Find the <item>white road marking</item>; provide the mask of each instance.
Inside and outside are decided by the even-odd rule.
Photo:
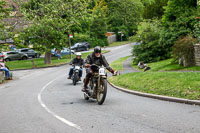
[[[73,127],[79,130],[82,130],[81,127],[76,124],[73,123],[59,116],[48,108],[44,103],[42,100],[41,95],[43,92],[47,87],[48,86],[58,79],[59,78],[63,77],[64,76],[59,76],[61,77],[58,77],[55,79],[46,84],[42,89],[38,95],[38,100],[40,104],[46,111],[52,115],[57,119],[61,121],[69,126]]]
[[[23,79],[33,75],[35,73],[33,73],[22,77],[19,78],[22,79]]]

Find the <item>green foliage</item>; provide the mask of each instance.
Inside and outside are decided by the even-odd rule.
[[[96,9],[95,11],[94,9],[93,16],[93,21],[90,27],[90,37],[98,39],[105,39],[106,36],[105,35],[107,31],[107,27],[105,14],[104,13],[101,7],[99,5]]]
[[[105,35],[107,31],[107,26],[105,14],[101,6],[99,5],[100,6],[96,6],[96,7],[93,11],[92,18],[93,16],[93,20],[92,23],[90,27],[90,37],[91,39],[89,41],[92,47],[94,47],[98,45],[99,46],[104,46],[108,44],[107,39]]]
[[[146,6],[144,8],[143,16],[145,19],[160,18],[161,18],[164,13],[164,9],[163,7],[167,5],[168,0],[156,0],[150,3],[151,4],[146,4]]]
[[[190,35],[187,36],[183,37],[181,37],[178,39],[173,47],[173,51],[172,52],[174,60],[178,61],[181,57],[182,60],[184,60],[184,66],[189,67],[187,66],[191,66],[195,64],[194,59],[194,44],[198,41],[195,39]]]
[[[135,45],[133,49],[133,56],[137,57],[135,59],[136,63],[140,62],[138,61],[149,62],[153,62],[157,61],[162,60],[168,57],[167,53],[163,46],[159,43],[160,33],[160,22],[157,20],[153,20],[155,21],[148,21],[142,22],[139,26],[138,31],[135,37],[129,38],[139,42],[143,42],[139,45]]]
[[[74,44],[78,42],[88,42],[90,40],[90,36],[88,34],[84,34],[78,33],[80,34],[74,34],[74,36],[72,40],[72,44]]]
[[[194,31],[194,35],[198,40],[200,43],[200,21],[196,23],[194,27],[195,27]],[[200,19],[199,17],[196,19]]]
[[[92,47],[99,46],[104,47],[102,46],[107,46],[108,44],[108,42],[106,38],[105,39],[91,38],[90,40],[89,38],[89,42],[91,46]]]
[[[107,14],[108,20],[108,27],[109,31],[112,31],[118,33],[116,32],[121,31],[124,29],[123,34],[128,35],[132,35],[133,33],[134,30],[135,32],[138,23],[141,19],[142,17],[143,5],[141,1],[139,0],[112,0],[107,2],[108,4],[108,10]]]
[[[195,9],[196,11],[197,4],[197,0],[168,0],[168,4],[165,8],[164,16],[163,16],[162,20],[164,24],[167,24],[169,22],[176,21],[177,18],[181,18],[183,14],[193,12]]]
[[[156,0],[141,0],[141,2],[142,2],[144,6],[150,5],[156,2],[154,1]]]
[[[25,45],[27,45],[34,44],[34,48],[40,48],[40,50],[45,51],[49,51],[54,48],[61,49],[66,45],[67,40],[63,30],[62,31],[64,25],[62,23],[61,24],[59,19],[45,19],[43,18],[38,24],[34,24],[26,28],[22,34],[21,32],[21,39],[25,41]]]
[[[192,1],[184,0],[169,0],[168,3],[169,4],[165,7],[165,11],[162,20],[164,26],[161,31],[160,42],[169,52],[172,50],[172,47],[177,39],[181,36],[185,36],[189,34],[192,34],[194,29],[194,25],[199,21],[195,18],[197,17],[199,13],[196,11],[198,10],[197,6],[197,2],[196,0]]]
[[[65,46],[67,41],[68,35],[69,34],[76,31],[80,33],[82,28],[81,26],[88,12],[88,0],[78,0],[74,1],[70,0],[66,1],[67,0],[29,0],[29,1],[25,3],[22,0],[22,9],[24,16],[32,22],[32,23],[25,31],[26,35],[22,33],[21,37],[25,42],[25,44],[33,44],[35,48],[39,48],[42,50],[46,52],[45,55],[45,64],[47,63],[51,63],[50,49],[54,48],[61,49]]]
[[[171,48],[174,44],[177,39],[181,36],[186,36],[187,34],[191,34],[193,29],[193,24],[191,24],[196,21],[195,20],[194,17],[190,16],[191,17],[183,17],[176,20],[178,21],[169,23],[167,27],[163,27],[160,33],[161,34],[160,39],[160,43],[167,49],[168,49],[169,53],[172,49]],[[191,21],[194,21],[192,23],[191,22]]]
[[[9,32],[8,34],[8,28],[6,27],[4,22],[3,19],[9,17],[9,11],[10,9],[9,8],[5,8],[5,7],[7,4],[4,0],[0,0],[0,40],[4,40],[10,37],[8,36]]]

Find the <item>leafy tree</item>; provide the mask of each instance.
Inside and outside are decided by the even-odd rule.
[[[138,32],[137,32],[136,36],[130,38],[131,40],[136,41],[142,43],[139,45],[135,45],[133,49],[133,56],[135,56],[135,62],[138,63],[139,61],[148,62],[152,62],[162,60],[166,58],[168,56],[166,51],[163,45],[162,46],[159,42],[160,35],[161,25],[159,20],[155,20],[151,21],[147,21],[141,22],[141,23],[138,28]]]
[[[132,35],[133,34],[133,30],[136,30],[138,22],[140,21],[142,17],[143,5],[141,1],[139,0],[108,0],[108,10],[107,14],[108,20],[108,29],[117,33],[118,31],[122,31],[125,35],[126,36]]]
[[[168,51],[169,53],[172,49],[172,47],[177,39],[181,36],[185,36],[189,34],[192,34],[194,29],[194,26],[197,22],[196,16],[198,16],[197,7],[197,1],[195,0],[168,0],[168,4],[165,8],[164,14],[162,18],[162,21],[164,26],[161,31],[160,42]]]
[[[24,41],[28,44],[33,44],[35,48],[36,47],[42,47],[42,48],[45,52],[45,64],[47,64],[51,63],[51,54],[50,52],[52,48],[56,48],[60,49],[66,45],[68,36],[69,33],[74,32],[80,29],[81,25],[80,20],[83,20],[85,14],[87,14],[87,10],[88,2],[87,0],[78,0],[74,1],[70,0],[30,0],[26,3],[22,5],[22,10],[27,19],[28,19],[33,23],[25,30],[26,34],[25,36],[22,32],[22,37]]]
[[[155,1],[148,4],[146,4],[146,6],[144,8],[143,16],[145,19],[160,18],[161,18],[164,13],[164,6],[166,6],[168,1],[169,0],[155,0]]]
[[[95,45],[99,45],[104,46],[102,45],[107,45],[107,40],[105,35],[107,31],[107,26],[105,13],[106,11],[105,6],[101,5],[102,4],[101,2],[97,2],[95,8],[93,9],[92,18],[92,23],[90,27],[90,37],[92,38],[91,40],[91,44],[95,46]]]
[[[4,7],[8,4],[3,0],[1,0],[0,3],[0,40],[3,40],[9,37],[7,36],[8,34],[7,29],[3,21],[3,19],[9,16],[9,9]]]
[[[166,24],[167,22],[176,21],[177,18],[182,17],[183,14],[188,13],[193,13],[194,9],[195,11],[197,7],[197,0],[168,0],[168,4],[165,8],[164,15],[162,19],[163,23]]]

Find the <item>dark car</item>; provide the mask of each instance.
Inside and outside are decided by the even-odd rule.
[[[2,58],[6,61],[17,60],[24,60],[28,59],[28,55],[23,53],[20,53],[16,51],[10,51],[6,52],[2,52],[0,56]]]
[[[77,52],[78,51],[88,51],[90,48],[90,44],[87,42],[78,42],[80,43],[75,43],[74,46],[71,47],[71,49]]]
[[[24,53],[28,55],[28,57],[37,58],[39,58],[41,55],[42,54],[38,52],[33,50],[34,49],[26,48],[21,48],[23,49],[18,49],[15,51],[22,53]]]

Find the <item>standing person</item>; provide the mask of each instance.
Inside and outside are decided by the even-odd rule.
[[[109,66],[109,65],[104,55],[101,54],[101,48],[98,46],[97,45],[94,49],[94,52],[92,54],[88,55],[88,56],[85,62],[86,72],[87,73],[85,78],[84,81],[84,86],[82,90],[84,92],[86,92],[88,83],[89,83],[89,80],[93,73],[92,69],[89,67],[93,64],[95,64],[99,66],[103,66],[109,71],[113,74],[116,72]]]
[[[76,53],[76,58],[75,58],[69,63],[72,65],[79,66],[80,66],[79,75],[79,81],[81,81],[82,73],[82,67],[84,63],[84,61],[81,57],[82,54],[79,52]],[[68,80],[69,78],[70,80],[73,73],[74,66],[71,68],[70,68]]]
[[[6,78],[11,79],[10,71],[9,70],[6,66],[3,58],[0,58],[0,71],[5,71],[5,74]]]

